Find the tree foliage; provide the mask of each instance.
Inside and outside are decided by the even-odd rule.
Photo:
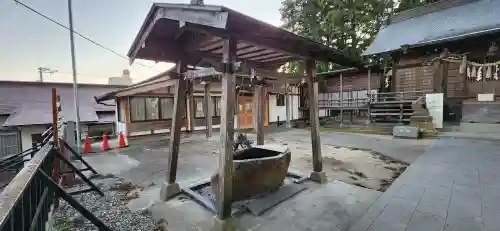
[[[283,28],[305,37],[307,37],[331,47],[340,50],[353,57],[359,57],[371,42],[378,31],[383,24],[386,17],[396,11],[405,10],[423,4],[424,0],[314,0],[282,0],[282,6],[280,10],[282,20],[284,23]],[[293,62],[286,65],[284,68],[286,72],[297,73],[304,73],[304,63],[300,62]],[[317,72],[322,72],[341,68],[341,67],[324,63],[317,63]]]

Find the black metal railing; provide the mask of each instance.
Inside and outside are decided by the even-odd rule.
[[[24,164],[33,158],[34,156],[41,148],[44,145],[50,140],[52,133],[50,128],[43,133],[42,132],[42,137],[44,138],[42,142],[38,143],[33,147],[20,153],[0,158],[0,190],[7,186],[17,173],[23,168]]]
[[[55,146],[51,143],[46,143],[20,171],[6,187],[0,196],[1,203],[0,206],[0,231],[35,230],[45,230],[45,225],[47,221],[51,207],[56,200],[54,192],[46,183],[46,178],[53,172]]]
[[[60,103],[56,94],[56,89],[52,88],[52,102],[53,122],[51,127],[41,135],[45,138],[33,148],[22,153],[4,158],[0,162],[0,169],[9,169],[16,173],[12,180],[4,187],[0,197],[0,231],[38,231],[50,229],[49,219],[54,208],[58,206],[59,198],[64,200],[102,231],[111,230],[105,224],[71,196],[94,191],[103,196],[103,192],[84,175],[82,171],[90,171],[94,174],[98,174],[64,139],[65,127],[61,113]],[[78,175],[90,188],[68,193],[61,187],[64,183],[65,176],[73,176]],[[77,169],[71,161],[70,155],[80,162],[87,167],[83,169]],[[23,157],[31,156],[29,162]]]

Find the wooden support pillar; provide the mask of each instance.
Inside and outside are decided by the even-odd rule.
[[[404,89],[400,89],[398,86],[400,80],[399,80],[397,75],[399,63],[399,59],[398,56],[394,55],[393,58],[392,76],[391,79],[391,91],[394,92],[404,91]]]
[[[264,120],[265,106],[266,86],[262,85],[256,85],[255,87],[256,101],[255,101],[257,112],[257,121],[256,119],[257,124],[256,128],[257,140],[257,145],[263,145],[264,143]]]
[[[339,94],[340,102],[340,124],[342,127],[343,123],[343,119],[344,113],[343,109],[344,101],[343,103],[344,97],[343,99],[344,94],[343,89],[343,75],[344,74],[340,73],[340,96]]]
[[[371,104],[370,106],[371,100],[371,67],[369,67],[368,70],[368,89],[367,93],[368,101],[368,118],[367,123],[370,123],[371,121]],[[359,102],[359,100],[358,98],[356,102]]]
[[[216,208],[217,212],[214,230],[227,230],[229,225],[228,220],[230,220],[232,211],[231,207],[232,203],[232,182],[234,173],[233,164],[234,123],[235,77],[236,40],[229,38],[225,38],[223,44],[223,72],[221,80],[221,89],[222,93],[221,104],[220,147],[220,151],[218,171],[218,183],[219,188],[216,194]]]
[[[287,86],[285,98],[286,117],[286,126],[287,128],[291,128],[291,97],[292,97],[290,93],[291,89],[287,89],[289,88]]]
[[[371,89],[371,66],[370,68],[369,66],[367,75],[368,79],[367,87],[368,89],[368,93],[370,93]]]
[[[176,178],[178,162],[178,158],[180,142],[181,128],[183,123],[182,116],[182,111],[185,110],[185,104],[186,82],[184,79],[184,73],[186,69],[184,64],[179,60],[176,65],[177,81],[175,88],[174,97],[174,105],[173,112],[172,123],[170,131],[170,140],[168,154],[168,168],[167,177],[166,181],[163,186],[160,193],[161,199],[165,201],[173,197],[181,192],[178,183],[176,182]]]
[[[306,60],[306,78],[308,91],[309,105],[309,117],[311,129],[311,141],[312,145],[313,165],[313,171],[310,176],[311,180],[321,183],[326,182],[326,176],[322,168],[322,160],[321,149],[320,136],[318,110],[318,83],[316,77],[316,69],[315,60]]]
[[[210,103],[211,97],[211,92],[210,94],[211,89],[211,85],[208,81],[204,86],[204,102],[203,106],[205,117],[206,137],[207,138],[211,138],[212,136],[212,114],[213,110],[212,107],[212,103]]]
[[[189,86],[188,108],[189,124],[189,130],[190,132],[194,132],[195,130],[195,107],[196,109],[194,98],[194,82],[192,82]]]

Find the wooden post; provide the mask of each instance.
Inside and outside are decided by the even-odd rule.
[[[235,83],[235,72],[236,44],[236,40],[229,38],[225,38],[223,44],[223,58],[222,62],[223,66],[223,74],[221,80],[222,95],[221,104],[220,147],[220,151],[218,171],[218,176],[219,188],[216,194],[216,210],[217,208],[216,224],[225,227],[225,220],[231,217],[232,193],[232,182],[234,173],[233,166],[233,154],[234,132],[234,115]],[[227,230],[222,228],[219,230]]]
[[[290,93],[291,89],[288,89],[287,87],[286,92],[285,98],[286,118],[286,127],[289,128],[291,127],[291,97],[292,97]]]
[[[57,147],[61,147],[59,146],[58,123],[58,106],[57,93],[56,88],[52,88],[51,100],[52,102],[52,141],[54,146]],[[52,178],[55,182],[59,182],[59,178],[61,171],[61,163],[57,158],[53,160]],[[58,207],[58,202],[56,204]]]
[[[393,64],[392,71],[391,84],[391,88],[392,92],[393,92],[404,91],[398,87],[399,82],[397,74],[398,67],[399,63],[399,59],[397,56],[393,56]]]
[[[256,99],[257,118],[256,122],[257,122],[256,130],[257,136],[257,145],[263,145],[264,143],[264,119],[265,115],[264,114],[265,98],[266,94],[264,85],[256,85],[255,88]]]
[[[188,107],[189,124],[189,130],[190,132],[194,132],[195,130],[195,107],[196,109],[194,98],[194,83],[193,81],[191,85],[190,83],[189,95],[188,99],[189,109]]]
[[[366,122],[370,123],[371,121],[371,115],[370,117],[371,111],[371,67],[369,67],[368,70],[368,89],[367,93],[368,101],[368,109],[367,107],[368,113],[368,121]],[[358,104],[359,103],[359,99],[357,99]]]
[[[52,93],[51,97],[52,103],[52,135],[53,135],[52,139],[55,146],[58,146],[58,114],[57,95],[56,88],[52,88]]]
[[[182,111],[185,110],[185,105],[186,82],[184,79],[185,65],[179,60],[176,65],[177,81],[175,88],[174,97],[174,105],[173,112],[172,123],[170,131],[170,141],[168,153],[168,167],[167,180],[163,186],[160,193],[161,199],[165,201],[171,198],[180,193],[180,189],[178,183],[176,182],[176,178],[178,162],[179,147],[180,143],[181,128],[183,123],[182,118]]]
[[[204,107],[206,134],[206,138],[211,138],[212,136],[212,114],[213,110],[212,108],[212,104],[210,103],[211,97],[210,90],[211,92],[211,87],[209,82],[207,82],[204,86],[204,102],[203,109]]]
[[[371,67],[369,67],[368,70],[368,75],[367,73],[368,81],[368,87],[367,85],[368,89],[368,92],[372,91],[371,90]]]
[[[340,73],[340,97],[339,95],[340,99],[340,124],[342,127],[343,123],[343,114],[344,116],[343,107],[344,103],[343,100],[343,75],[344,74]]]
[[[311,180],[322,183],[326,181],[326,176],[322,168],[322,157],[321,152],[320,133],[319,128],[318,105],[317,99],[318,97],[318,83],[316,77],[316,69],[315,60],[310,59],[306,61],[306,71],[307,75],[306,79],[307,83],[309,103],[309,115],[311,130],[312,151],[313,159],[313,171],[310,176]]]

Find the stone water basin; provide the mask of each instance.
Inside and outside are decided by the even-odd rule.
[[[233,201],[239,201],[249,199],[256,196],[268,193],[274,190],[278,189],[282,186],[290,164],[291,158],[291,152],[286,146],[276,145],[261,145],[246,149],[237,151],[236,151],[233,158],[234,168],[233,189],[232,191]],[[217,196],[218,184],[218,171],[211,176],[211,184],[212,192]]]

